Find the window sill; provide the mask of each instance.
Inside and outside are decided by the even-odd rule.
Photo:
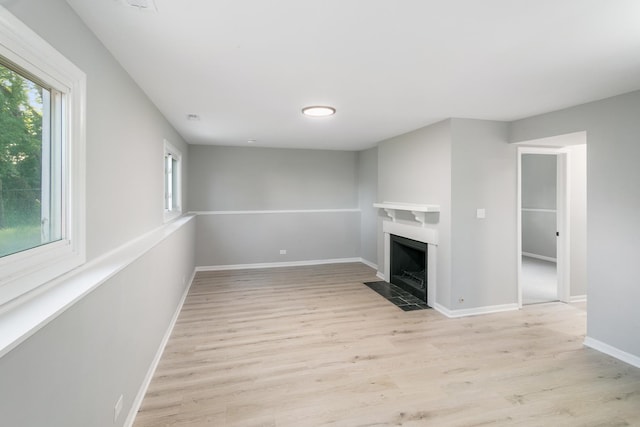
[[[76,269],[48,283],[43,290],[28,299],[4,308],[0,313],[0,357],[2,357],[99,286],[129,265],[194,218],[192,215],[182,217],[158,228],[134,240],[127,243],[95,260],[91,261]]]
[[[181,211],[165,211],[164,214],[164,223],[167,223],[172,221],[182,216],[183,215]]]

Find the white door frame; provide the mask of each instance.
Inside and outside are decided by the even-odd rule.
[[[518,305],[522,309],[522,218],[521,214],[522,204],[522,154],[544,154],[557,156],[557,181],[556,185],[557,201],[556,205],[557,213],[557,231],[559,235],[557,239],[557,265],[558,299],[566,303],[570,302],[570,197],[570,188],[569,183],[570,163],[567,149],[561,148],[548,148],[521,146],[517,148],[517,264],[517,273]]]

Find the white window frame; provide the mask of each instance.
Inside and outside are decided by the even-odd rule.
[[[86,262],[85,225],[85,150],[86,128],[86,75],[77,67],[4,8],[0,6],[0,55],[48,85],[59,94],[62,108],[58,109],[62,126],[58,143],[61,143],[62,173],[61,185],[62,201],[61,223],[62,235],[60,240],[0,258],[0,312],[30,296],[36,295],[47,288],[45,284]]]
[[[164,142],[163,169],[163,180],[164,186],[163,197],[164,221],[168,222],[182,215],[182,153],[175,146],[165,139]],[[171,169],[172,178],[170,182],[171,187],[167,189],[167,158],[176,161],[176,167]],[[167,199],[170,198],[169,206],[167,206]]]

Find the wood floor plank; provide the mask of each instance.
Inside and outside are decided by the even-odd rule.
[[[640,370],[583,346],[586,317],[585,303],[570,305],[555,303],[527,306],[523,310],[451,320],[432,310],[404,312],[361,283],[378,280],[373,270],[359,263],[292,268],[203,272],[197,274],[135,422],[135,427],[183,426],[442,426],[460,427],[483,426],[640,426]]]

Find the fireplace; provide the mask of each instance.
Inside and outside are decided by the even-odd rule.
[[[382,273],[379,273],[379,277],[389,283],[395,283],[391,277],[391,236],[405,238],[404,242],[415,242],[410,245],[404,245],[410,248],[408,257],[413,257],[421,260],[419,265],[425,265],[425,289],[421,289],[422,285],[417,286],[421,296],[418,298],[425,300],[423,296],[426,292],[426,304],[433,308],[436,304],[437,275],[436,277],[438,233],[435,228],[394,221],[385,220],[383,223],[384,247],[384,269]],[[412,273],[421,271],[421,269],[412,266],[404,269]],[[422,256],[416,256],[412,249],[424,252]],[[416,286],[411,286],[414,291]]]
[[[389,281],[410,293],[426,303],[427,303],[428,276],[427,271],[428,262],[427,258],[428,254],[427,243],[414,240],[394,234],[390,234],[390,262]]]

